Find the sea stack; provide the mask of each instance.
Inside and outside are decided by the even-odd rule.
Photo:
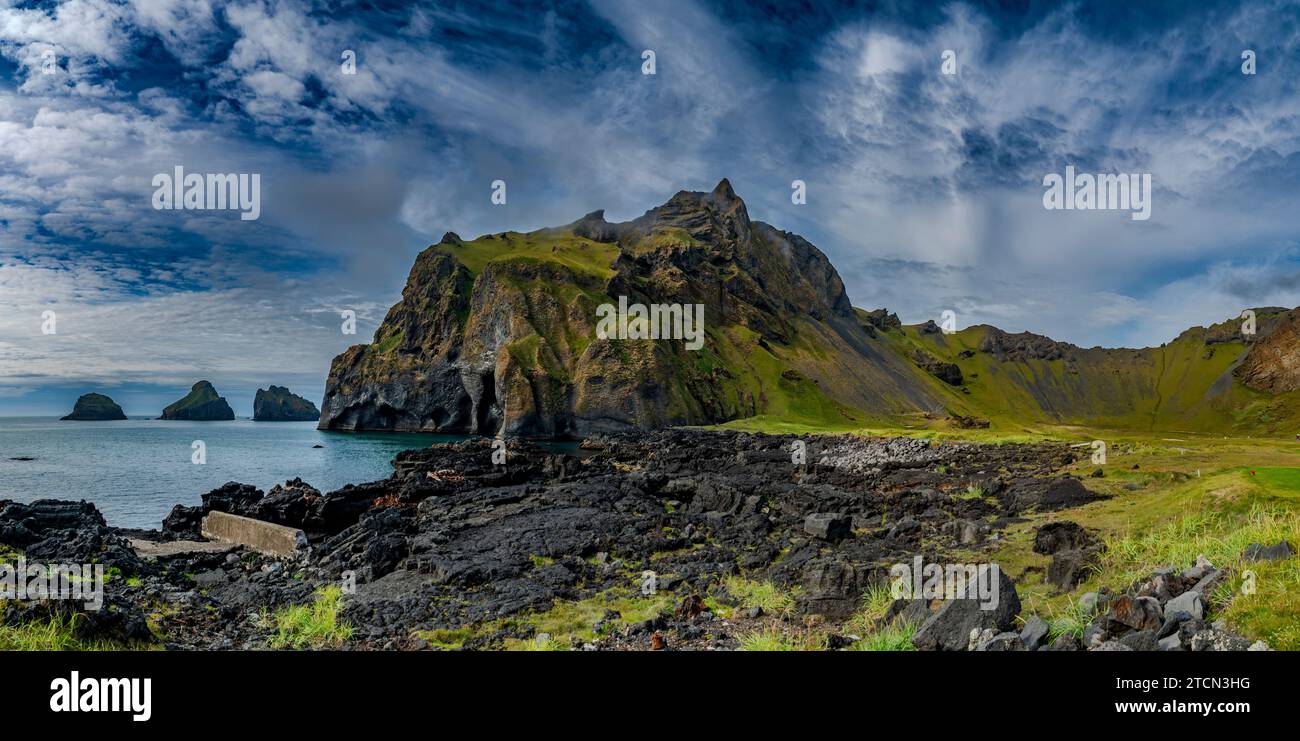
[[[321,416],[318,408],[308,400],[292,393],[285,387],[272,385],[265,389],[260,389],[256,392],[253,417],[254,421],[318,421]]]
[[[210,382],[204,380],[195,384],[186,396],[165,408],[160,419],[169,420],[214,421],[236,419],[233,411],[224,398],[220,397]]]
[[[87,393],[78,398],[71,413],[61,418],[62,420],[89,421],[126,420],[127,418],[120,406],[107,396],[96,393]]]

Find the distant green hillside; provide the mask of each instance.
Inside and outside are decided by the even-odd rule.
[[[952,334],[926,330],[928,325],[904,326],[883,334],[898,353],[910,356],[918,350],[960,368],[963,381],[959,386],[951,386],[924,372],[925,382],[935,392],[943,395],[950,412],[989,419],[994,426],[1034,422],[1149,431],[1284,434],[1300,431],[1300,392],[1272,394],[1247,387],[1232,372],[1251,346],[1237,329],[1239,322],[1234,320],[1205,328],[1193,328],[1161,347],[1138,349],[1081,348],[1031,335],[1010,335],[987,325],[972,326]],[[1272,319],[1282,311],[1261,309],[1261,321]]]

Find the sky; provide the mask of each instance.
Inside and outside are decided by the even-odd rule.
[[[887,307],[911,324],[954,310],[959,326],[987,323],[1089,346],[1151,346],[1254,306],[1300,306],[1300,6],[1297,2],[877,3],[592,0],[585,2],[300,3],[191,0],[0,2],[0,415],[65,414],[79,394],[94,390],[114,397],[130,414],[155,415],[199,379],[211,380],[241,416],[249,416],[255,390],[275,382],[319,403],[331,357],[368,339],[399,295],[414,254],[449,230],[464,236],[565,224],[602,207],[611,222],[633,218],[682,190],[706,190],[728,177],[753,217],[804,236],[830,256],[857,307]],[[1117,210],[1047,210],[1043,204],[1045,175],[1077,172],[1150,174],[1153,190],[1148,221]],[[246,221],[234,210],[155,209],[154,177],[180,166],[190,173],[258,173],[261,217]],[[343,310],[357,313],[356,335],[341,332]],[[806,203],[791,202],[794,180],[806,183]],[[506,182],[506,204],[491,202],[496,180]],[[655,74],[643,74],[646,50],[654,52]],[[1246,50],[1253,52],[1255,74],[1242,73]],[[46,311],[54,311],[55,333],[44,333]]]

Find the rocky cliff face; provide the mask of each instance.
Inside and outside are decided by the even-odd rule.
[[[314,404],[306,399],[290,392],[287,388],[273,385],[266,389],[258,389],[254,402],[254,421],[319,421],[320,413]]]
[[[914,368],[887,349],[855,315],[840,278],[823,253],[802,238],[750,219],[745,205],[724,179],[711,193],[680,191],[667,203],[630,222],[611,224],[597,211],[565,227],[524,234],[509,232],[467,242],[450,233],[418,256],[399,303],[390,310],[370,345],[354,346],[335,359],[328,378],[320,425],[321,429],[369,429],[561,436],[641,426],[714,423],[761,414],[849,423],[870,415],[942,408],[929,390],[914,383]],[[599,307],[624,304],[703,306],[705,332],[700,350],[688,350],[683,339],[602,339],[597,336]]]
[[[95,393],[88,393],[78,398],[71,413],[60,419],[65,420],[90,421],[123,420],[127,418],[120,406],[115,403],[110,397]]]
[[[224,398],[219,396],[210,382],[204,380],[195,384],[186,396],[165,408],[160,419],[171,420],[212,421],[231,420],[235,418],[233,411]]]
[[[1271,318],[1268,328],[1257,335],[1257,339],[1234,370],[1234,374],[1245,386],[1272,394],[1276,394],[1300,390],[1300,310],[1292,310]]]

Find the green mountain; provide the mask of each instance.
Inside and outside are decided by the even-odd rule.
[[[948,334],[933,323],[905,327],[888,311],[852,308],[838,274],[822,252],[800,237],[752,219],[725,179],[712,192],[682,192],[633,221],[609,224],[600,210],[563,227],[485,235],[469,242],[450,233],[418,255],[399,303],[392,307],[370,344],[351,347],[332,362],[320,419],[321,429],[415,430],[484,434],[573,435],[635,427],[713,424],[745,419],[770,428],[848,429],[927,418],[999,426],[1032,422],[1152,429],[1238,430],[1283,433],[1300,408],[1282,379],[1291,378],[1300,389],[1300,363],[1285,365],[1286,342],[1270,343],[1274,331],[1290,326],[1286,309],[1259,309],[1257,335],[1244,335],[1235,321],[1189,330],[1164,346],[1139,350],[1082,348],[1026,333],[1011,334],[983,325]],[[702,310],[703,330],[697,337],[685,320]],[[674,340],[642,339],[657,327]]]
[[[123,420],[127,418],[120,406],[113,401],[110,397],[96,393],[87,393],[78,398],[71,413],[61,418],[63,420],[92,421],[117,420]]]
[[[213,421],[234,419],[234,413],[224,398],[219,396],[210,382],[204,380],[195,384],[186,396],[165,408],[160,419],[171,420]]]

